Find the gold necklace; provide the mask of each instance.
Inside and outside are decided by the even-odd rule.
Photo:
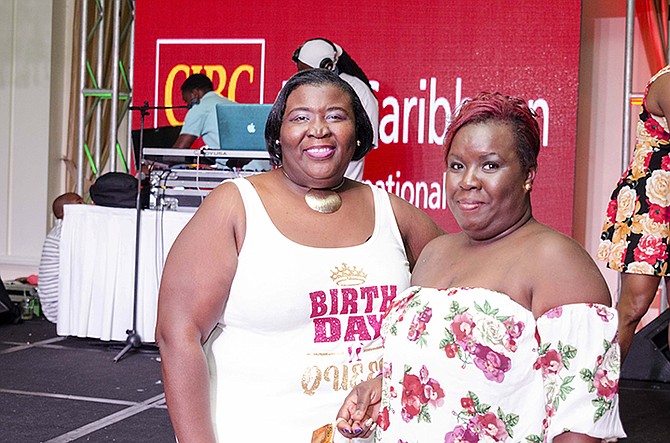
[[[340,209],[342,202],[340,195],[336,191],[344,185],[345,178],[343,177],[341,182],[336,186],[332,188],[310,188],[305,195],[304,199],[309,208],[317,212],[327,214],[333,213]],[[289,181],[293,182],[285,171],[283,167],[281,167],[282,172]]]

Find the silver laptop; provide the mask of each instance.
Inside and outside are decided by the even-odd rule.
[[[272,104],[217,104],[216,108],[220,145],[220,149],[227,152],[229,157],[264,158],[269,158],[265,143],[265,126]]]

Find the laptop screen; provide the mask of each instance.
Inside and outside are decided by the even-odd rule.
[[[162,148],[171,148],[176,141],[183,126],[162,126],[164,127],[148,128],[144,128],[143,144],[143,148],[155,147]],[[139,162],[139,149],[140,129],[132,130],[132,138],[136,163]]]
[[[217,104],[216,107],[220,144],[220,149],[230,151],[266,151],[265,136],[265,126],[272,104]]]

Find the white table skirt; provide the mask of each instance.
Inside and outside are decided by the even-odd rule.
[[[60,287],[57,334],[97,338],[104,340],[123,341],[127,338],[127,330],[132,328],[134,286],[136,215],[136,209],[113,208],[90,205],[66,205],[60,244]],[[137,317],[137,331],[143,342],[149,343],[155,340],[154,332],[156,323],[158,291],[164,261],[174,240],[194,213],[184,212],[143,210],[141,221]]]

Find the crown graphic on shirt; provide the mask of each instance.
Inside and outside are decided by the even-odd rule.
[[[335,269],[331,271],[331,278],[338,286],[356,286],[365,283],[367,275],[362,269],[359,270],[356,266],[350,267],[346,263],[342,263],[342,267],[335,266]]]

